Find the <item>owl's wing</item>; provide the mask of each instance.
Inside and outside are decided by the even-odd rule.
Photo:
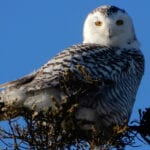
[[[69,77],[69,82],[79,82],[82,84],[95,83],[93,84],[102,83],[114,83],[118,81],[121,76],[133,74],[138,75],[141,77],[143,73],[144,67],[144,60],[143,56],[139,50],[126,50],[118,48],[112,48],[104,47],[99,45],[91,44],[79,44],[81,45],[76,45],[68,48],[60,53],[46,64],[36,73],[36,77],[31,81],[31,85],[29,82],[28,86],[33,87],[29,89],[36,90],[53,87],[61,85],[61,81],[65,82],[65,78]]]
[[[65,82],[65,78],[69,77],[69,82],[79,82],[82,84],[94,83],[95,84],[102,83],[102,82],[107,84],[110,83],[115,83],[121,75],[129,73],[135,73],[135,74],[139,73],[143,74],[144,66],[144,62],[143,64],[144,59],[142,54],[136,50],[125,50],[117,48],[109,48],[94,44],[82,44],[78,45],[75,45],[65,50],[60,53],[37,71],[37,72],[17,80],[0,85],[0,88],[19,87],[26,86],[27,91],[33,90],[34,91],[47,88],[59,86],[61,82]],[[137,68],[135,68],[138,67],[138,71]]]

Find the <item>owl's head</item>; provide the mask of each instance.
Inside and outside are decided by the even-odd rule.
[[[106,5],[99,7],[92,11],[87,17],[84,24],[83,35],[83,39],[84,37],[83,43],[90,43],[99,44],[105,46],[111,47],[115,47],[130,48],[130,47],[139,48],[139,44],[135,34],[133,24],[131,19],[127,12],[126,12],[123,10],[114,6],[109,5]]]

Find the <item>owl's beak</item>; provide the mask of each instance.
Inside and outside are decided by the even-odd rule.
[[[109,28],[109,29],[105,31],[105,36],[109,38],[110,40],[112,38],[114,34],[113,33],[112,29]]]
[[[113,32],[109,27],[108,32],[108,36],[110,40],[113,36]]]

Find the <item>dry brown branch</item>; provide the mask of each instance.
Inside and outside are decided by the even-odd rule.
[[[140,117],[139,121],[135,121],[129,126],[115,126],[111,137],[106,137],[103,131],[97,132],[93,126],[89,131],[85,131],[80,128],[84,122],[77,120],[75,116],[75,113],[78,107],[78,103],[79,95],[81,96],[85,94],[90,90],[100,85],[106,84],[114,84],[110,81],[94,81],[86,74],[86,70],[83,68],[78,66],[78,69],[84,74],[84,78],[80,79],[77,77],[72,76],[72,74],[67,72],[67,76],[62,76],[63,80],[60,79],[61,83],[61,89],[66,93],[67,97],[62,102],[61,106],[57,104],[57,100],[53,98],[53,100],[55,107],[45,112],[36,112],[33,107],[33,110],[29,110],[24,108],[20,108],[20,113],[22,117],[21,121],[18,121],[19,118],[11,119],[8,120],[9,129],[0,128],[0,145],[3,144],[7,149],[11,148],[17,150],[25,150],[29,149],[33,150],[50,149],[64,149],[64,147],[69,149],[73,145],[79,149],[86,149],[89,147],[88,142],[91,146],[91,149],[97,145],[104,145],[104,148],[107,149],[115,146],[118,150],[123,148],[127,145],[131,146],[135,145],[135,141],[139,134],[142,136],[144,141],[150,144],[150,108],[148,108],[144,111],[139,110]],[[6,118],[11,118],[12,114],[11,113],[3,112]],[[90,81],[85,85],[82,84],[82,80]]]

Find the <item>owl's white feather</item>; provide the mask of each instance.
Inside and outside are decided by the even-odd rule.
[[[98,10],[106,9],[112,6],[102,6],[98,8],[97,7],[97,11],[94,11],[89,14],[86,19],[84,24],[83,35],[84,39],[83,43],[94,43],[109,47],[131,48],[139,48],[139,43],[135,35],[135,34],[132,21],[129,15],[125,12],[121,10],[118,10],[118,12],[114,13],[108,17],[109,16],[105,14]],[[117,20],[121,20],[125,23],[122,25],[118,25],[116,24]],[[99,21],[103,23],[102,24],[101,26],[97,26],[96,27],[95,22]]]

